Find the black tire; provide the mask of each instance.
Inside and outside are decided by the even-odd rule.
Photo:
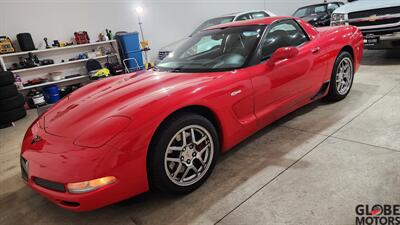
[[[0,100],[0,112],[4,112],[9,111],[13,109],[19,108],[23,107],[23,106],[25,102],[24,96],[21,94],[19,94],[15,96],[10,98]]]
[[[3,86],[9,85],[14,83],[15,81],[15,79],[13,73],[8,71],[2,71],[4,72],[0,72],[0,87]]]
[[[191,113],[187,113],[185,114],[178,114],[168,119],[157,132],[153,139],[149,149],[148,158],[148,171],[150,186],[168,194],[184,194],[192,192],[204,183],[210,175],[214,167],[219,154],[220,148],[219,140],[217,132],[215,128],[211,122],[203,116]],[[200,126],[208,131],[211,137],[211,141],[214,145],[212,159],[210,155],[208,170],[205,170],[203,174],[198,178],[201,178],[192,184],[185,186],[178,185],[171,181],[167,174],[164,164],[164,158],[166,154],[166,151],[170,142],[179,131],[184,128],[191,125]],[[182,151],[179,151],[179,155],[183,155]]]
[[[349,94],[353,84],[354,76],[354,61],[352,56],[349,52],[345,51],[342,51],[338,56],[336,59],[332,73],[330,82],[329,91],[326,97],[325,96],[325,100],[332,102],[336,102],[344,99]],[[349,88],[347,92],[345,93],[341,93],[339,92],[336,84],[337,82],[337,76],[338,70],[340,63],[345,59],[350,59],[352,72],[351,73],[351,83]]]
[[[16,86],[14,84],[10,84],[5,86],[0,86],[0,100],[16,96],[18,95],[18,91]]]
[[[25,117],[26,115],[26,110],[22,107],[8,111],[4,112],[0,112],[0,124],[7,124],[16,121]]]

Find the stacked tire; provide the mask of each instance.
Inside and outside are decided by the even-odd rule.
[[[17,88],[14,83],[15,79],[13,73],[8,71],[3,71],[5,72],[0,72],[0,128],[5,127],[9,125],[13,122],[18,120],[26,116],[26,111],[24,107],[25,101],[24,96],[18,92]]]

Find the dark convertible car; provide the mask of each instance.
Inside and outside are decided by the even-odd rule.
[[[331,25],[330,24],[331,16],[334,10],[345,4],[342,2],[328,2],[330,3],[325,3],[306,6],[300,8],[296,10],[296,11],[293,15],[294,17],[298,17],[306,21],[316,27],[327,26]]]

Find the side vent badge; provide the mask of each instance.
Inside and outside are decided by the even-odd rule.
[[[233,91],[231,94],[231,96],[235,96],[241,93],[243,91],[241,90],[235,90],[237,91]]]
[[[43,139],[38,135],[35,135],[31,142],[31,144],[34,144],[39,142]]]

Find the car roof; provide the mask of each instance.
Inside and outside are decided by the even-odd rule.
[[[260,11],[265,12],[265,10],[259,9],[261,10],[256,10],[244,11],[236,12],[225,14],[221,16],[220,17],[233,16],[236,16],[234,17],[249,13],[262,12]],[[214,18],[220,18],[218,17],[216,17]]]
[[[258,19],[239,21],[233,22],[216,25],[206,29],[207,30],[224,28],[229,27],[247,26],[256,25],[268,25],[277,21],[284,19],[291,19],[294,17],[286,16],[276,16],[272,17],[267,17]]]
[[[236,16],[243,13],[244,12],[232,12],[234,13],[230,13],[222,15],[219,17],[232,16]],[[216,18],[218,18],[217,16]]]

